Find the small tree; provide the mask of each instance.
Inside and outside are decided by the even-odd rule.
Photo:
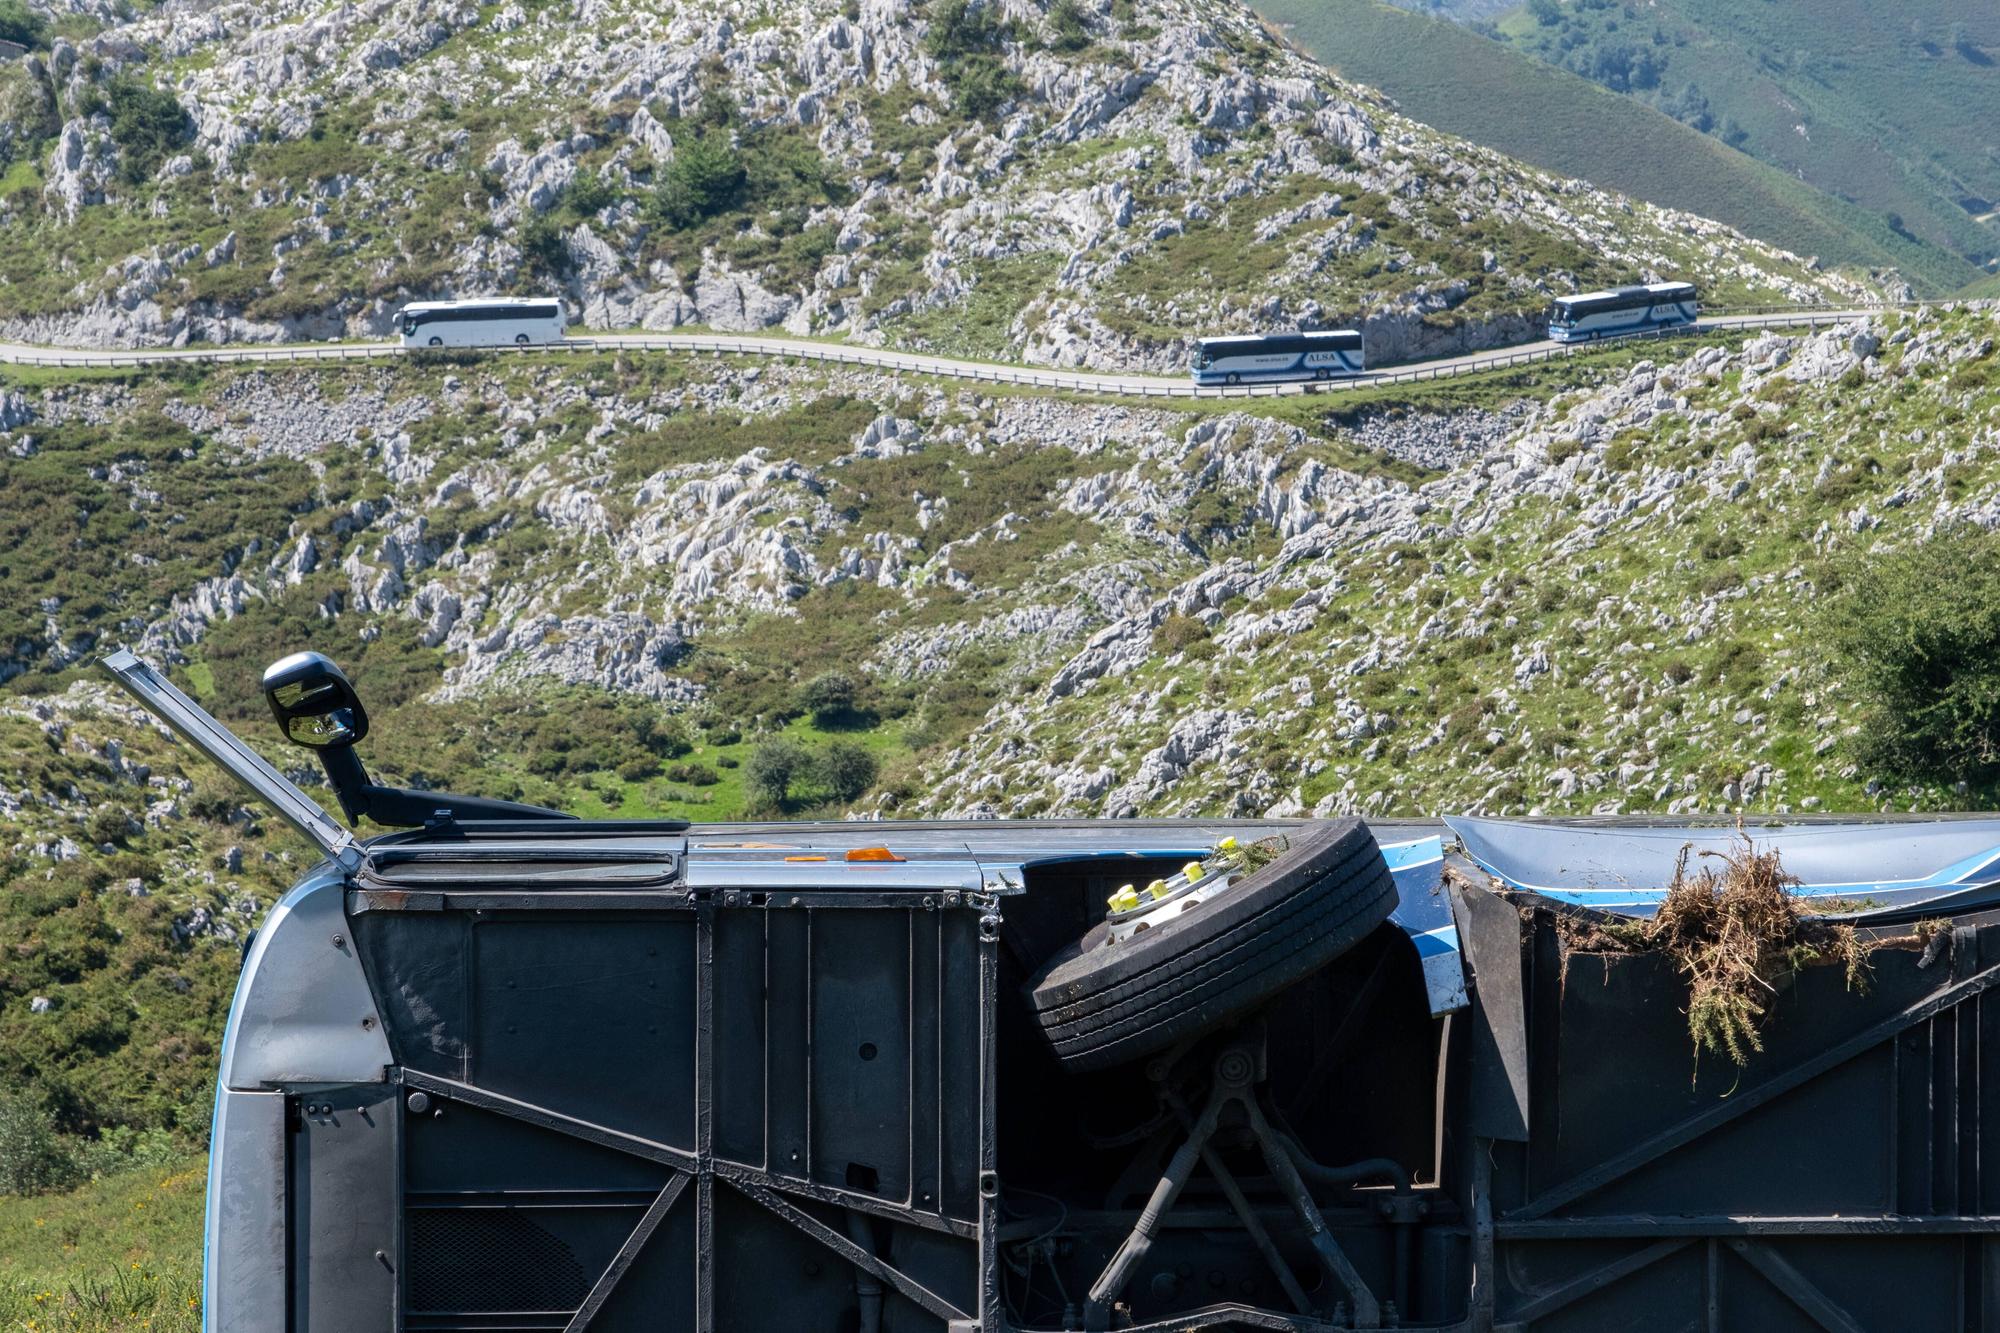
[[[975,120],[987,120],[1008,104],[1020,98],[1026,90],[1024,83],[995,55],[980,54],[965,57],[948,65],[948,73],[961,110],[968,117]]]
[[[590,172],[578,171],[563,190],[559,207],[580,219],[585,219],[618,202],[620,193],[617,182],[605,171]]]
[[[781,806],[789,799],[794,784],[807,776],[812,768],[812,756],[796,742],[784,737],[774,737],[760,743],[753,751],[745,767],[745,778],[752,791],[769,804]]]
[[[1887,554],[1876,553],[1833,571],[1841,585],[1820,614],[1820,636],[1834,674],[1860,708],[1860,730],[1854,738],[1855,758],[1866,769],[1891,780],[1990,783],[2000,779],[2000,563],[2000,533],[1959,531],[1942,534],[1915,546]]]
[[[41,1099],[25,1091],[0,1096],[0,1193],[27,1195],[64,1188],[75,1182],[75,1162],[54,1128],[52,1115]]]
[[[655,201],[658,213],[671,227],[688,228],[737,204],[746,182],[746,168],[726,133],[717,130],[676,143],[674,156],[665,168]]]
[[[878,773],[878,764],[873,754],[856,742],[835,739],[820,752],[815,766],[820,785],[837,801],[845,803],[855,800],[874,784]]]
[[[998,47],[1006,32],[988,7],[973,0],[940,0],[930,14],[931,21],[924,42],[927,51],[943,61]]]
[[[816,723],[822,726],[837,722],[849,716],[855,711],[858,694],[858,689],[852,678],[841,672],[829,672],[816,677],[803,688],[799,697],[800,705],[813,716]]]
[[[41,16],[28,8],[22,0],[0,0],[0,40],[10,41],[25,47],[41,46],[47,26]]]
[[[111,121],[111,136],[122,156],[121,174],[129,183],[138,184],[149,178],[170,153],[192,141],[194,134],[193,122],[174,96],[135,79],[121,78],[109,85],[106,105]]]
[[[537,214],[523,222],[518,232],[517,243],[523,256],[533,268],[556,278],[566,273],[570,265],[568,246],[562,227],[555,217],[549,214]]]
[[[1082,50],[1090,44],[1091,34],[1088,19],[1078,0],[1057,0],[1047,14],[1052,37],[1049,43],[1053,49],[1069,52]]]

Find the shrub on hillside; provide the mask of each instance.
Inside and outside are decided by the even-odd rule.
[[[947,72],[961,110],[969,119],[985,121],[1026,92],[1025,84],[997,57],[988,55],[968,56],[948,66]]]
[[[551,276],[559,277],[566,273],[570,265],[568,247],[562,228],[557,218],[549,214],[540,214],[530,218],[520,227],[518,244],[523,257],[535,268]]]
[[[1078,0],[1057,0],[1048,13],[1048,20],[1052,35],[1050,45],[1057,50],[1072,52],[1084,49],[1092,41],[1088,17]]]
[[[1005,27],[995,16],[992,8],[975,0],[941,0],[930,13],[930,24],[924,43],[926,50],[935,57],[947,61],[996,48],[1006,36]]]
[[[78,1172],[74,1158],[55,1128],[52,1114],[40,1098],[24,1091],[0,1096],[0,1193],[27,1195],[63,1189],[76,1183]]]
[[[854,741],[836,740],[827,745],[816,758],[815,769],[819,784],[834,800],[845,803],[855,800],[874,784],[878,773],[878,765],[874,755]]]
[[[46,31],[46,25],[42,17],[27,7],[22,0],[0,0],[0,40],[9,41],[25,47],[36,47],[42,44]]]
[[[588,218],[620,201],[620,190],[617,182],[605,171],[588,172],[580,170],[563,190],[558,207],[579,218]]]
[[[745,779],[751,791],[769,804],[781,806],[791,797],[794,786],[808,777],[812,765],[810,753],[796,742],[784,737],[774,737],[760,743],[752,752],[745,768]]]
[[[1831,571],[1840,584],[1820,615],[1821,638],[1833,673],[1860,708],[1860,730],[1853,739],[1856,760],[1870,772],[1891,780],[1989,783],[2000,779],[2000,563],[2000,533],[1954,530],[1900,551],[1871,555]]]
[[[853,715],[857,708],[858,688],[852,677],[836,671],[825,673],[813,679],[800,691],[799,702],[802,709],[813,716],[815,723],[823,727],[840,723]]]
[[[174,95],[133,79],[124,78],[114,81],[105,94],[104,108],[111,119],[111,136],[121,153],[121,174],[128,183],[137,184],[149,179],[171,153],[191,142],[196,128]]]
[[[1026,88],[1000,57],[1000,50],[1013,33],[997,16],[992,6],[971,0],[941,0],[932,10],[924,47],[939,61],[944,78],[951,85],[960,110],[971,119],[984,120],[1024,93]],[[1066,29],[1061,16],[1055,16],[1059,35],[1067,32],[1088,38],[1079,13]]]
[[[665,169],[654,199],[655,210],[668,225],[678,228],[691,227],[738,204],[748,176],[744,162],[725,132],[715,131],[691,137],[676,143],[674,156]]]
[[[1152,641],[1155,650],[1168,655],[1180,652],[1209,639],[1210,631],[1208,625],[1194,617],[1176,613],[1167,615],[1154,630]]]

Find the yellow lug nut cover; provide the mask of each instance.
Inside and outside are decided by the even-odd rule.
[[[1221,852],[1230,852],[1235,850],[1237,846],[1237,840],[1232,836],[1223,838],[1216,846],[1216,849]]]
[[[1140,900],[1133,885],[1129,884],[1120,887],[1108,900],[1109,908],[1115,912],[1129,911],[1139,906]]]
[[[1203,878],[1205,872],[1201,863],[1191,861],[1184,865],[1182,872],[1189,882],[1194,882]]]
[[[1164,881],[1157,879],[1147,885],[1147,893],[1152,897],[1157,899],[1165,896],[1168,891]]]

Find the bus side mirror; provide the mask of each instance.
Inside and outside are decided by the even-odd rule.
[[[368,717],[353,687],[335,663],[317,652],[302,652],[283,658],[265,670],[261,687],[284,736],[295,744],[317,750],[349,748],[368,734]]]

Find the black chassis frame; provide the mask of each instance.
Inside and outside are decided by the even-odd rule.
[[[761,1266],[777,1309],[862,1309],[863,1327],[1000,1332],[1101,1323],[1096,1314],[1018,1324],[1007,1313],[1005,1254],[1028,1238],[1075,1239],[1070,1267],[1087,1280],[1151,1212],[1157,1235],[1235,1237],[1234,1258],[1307,1273],[1329,1239],[1380,1293],[1393,1285],[1356,1232],[1400,1220],[1421,1272],[1416,1295],[1401,1312],[1315,1298],[1313,1314],[1226,1298],[1153,1316],[1109,1309],[1124,1328],[1328,1330],[1395,1321],[1440,1330],[1733,1327],[2000,1329],[2000,1177],[1983,1169],[1984,1140],[2000,1131],[2000,1096],[1986,1097],[1986,1069],[2000,1068],[2000,1027],[1987,1012],[2000,969],[2000,928],[1974,913],[1937,935],[1926,952],[1885,951],[1868,994],[1846,992],[1831,968],[1801,971],[1775,1009],[1767,1050],[1744,1072],[1691,1063],[1673,977],[1656,957],[1562,956],[1556,906],[1453,887],[1454,906],[1474,977],[1474,1008],[1444,1023],[1434,1110],[1442,1182],[1327,1201],[1320,1227],[1256,1180],[1246,1209],[1154,1192],[1157,1209],[1066,1212],[1056,1230],[1002,1215],[1003,933],[1023,899],[965,890],[605,888],[390,887],[365,881],[348,889],[348,913],[397,1058],[383,1089],[296,1089],[290,1174],[298,1274],[293,1326],[320,1331],[384,1327],[384,1280],[396,1328],[620,1328],[632,1315],[618,1303],[636,1285],[656,1312],[663,1271],[685,1270],[686,1317],[665,1327],[771,1327],[731,1269],[744,1246],[780,1257]],[[815,926],[930,945],[940,971],[901,975],[898,985],[937,985],[935,1009],[912,1004],[895,1017],[939,1053],[928,1112],[911,1081],[905,1142],[937,1142],[936,1174],[896,1185],[745,1156],[743,1130],[723,1104],[741,1039],[742,967],[760,968],[766,988],[786,985],[768,949]],[[604,915],[637,929],[666,922],[690,944],[692,1068],[687,1134],[640,1132],[581,1101],[521,1096],[440,1024],[415,1021],[410,988],[445,954],[467,978],[466,1024],[479,1001],[479,931],[569,927]],[[603,1189],[620,1233],[583,1267],[589,1280],[568,1308],[486,1313],[418,1309],[427,1257],[411,1218],[492,1205],[475,1191],[416,1191],[411,1175],[446,1123],[485,1120],[651,1170],[647,1184]],[[1161,1137],[1184,1161],[1160,1179],[1187,1181],[1197,1158],[1231,1205],[1230,1170],[1184,1132],[1195,1106]],[[301,1200],[340,1227],[365,1214],[382,1223],[380,1246],[321,1246]],[[785,1276],[797,1249],[823,1254],[853,1283],[812,1307],[813,1267]],[[848,1135],[874,1133],[831,1106],[808,1155],[849,1153]],[[356,1153],[321,1146],[365,1123],[389,1131]],[[501,1211],[563,1211],[565,1199],[507,1192]],[[1191,1054],[1204,1061],[1243,1045],[1240,1032]],[[389,941],[417,921],[425,940],[401,950]],[[585,985],[581,955],[557,988]],[[767,988],[766,1015],[789,1003]]]

